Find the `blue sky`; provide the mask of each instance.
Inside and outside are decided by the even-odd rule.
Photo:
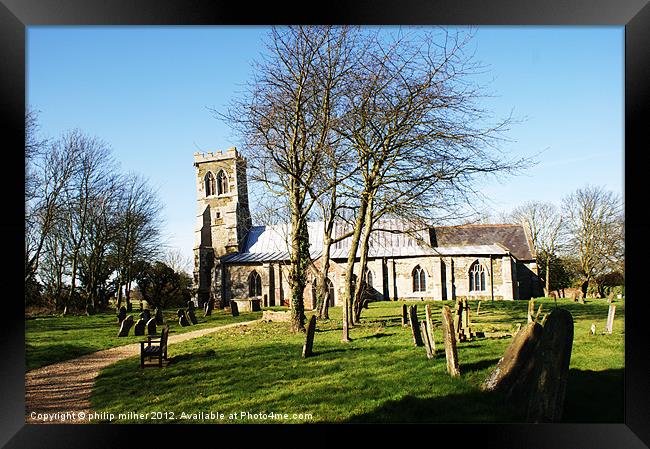
[[[170,244],[191,257],[196,206],[193,152],[225,149],[239,144],[229,128],[213,117],[207,107],[223,108],[251,76],[251,62],[260,55],[267,27],[29,27],[27,31],[27,104],[40,111],[41,130],[52,137],[75,127],[108,141],[123,170],[141,173],[157,188],[164,205],[165,235]],[[504,27],[478,27],[472,45],[476,50],[476,58],[488,66],[489,72],[479,78],[494,96],[483,103],[498,116],[513,114],[522,121],[512,127],[507,136],[513,141],[503,146],[512,155],[531,156],[539,153],[539,163],[519,176],[483,182],[481,188],[490,200],[485,207],[495,212],[507,211],[528,200],[550,201],[559,205],[563,196],[587,184],[603,186],[618,193],[623,194],[624,140],[624,27]]]

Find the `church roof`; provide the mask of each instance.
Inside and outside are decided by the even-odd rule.
[[[454,246],[498,244],[502,245],[506,248],[519,260],[535,260],[534,251],[523,226],[519,224],[486,224],[482,225],[444,226],[431,228],[431,242],[433,246]]]
[[[370,240],[369,257],[407,257],[432,255],[447,256],[472,255],[504,255],[510,252],[520,260],[534,260],[525,231],[521,225],[469,225],[446,227],[426,227],[415,229],[403,220],[383,220],[377,226],[378,230],[372,232]],[[242,252],[224,257],[223,261],[228,263],[251,262],[288,261],[290,248],[290,226],[286,224],[267,226],[254,226],[248,231]],[[308,222],[308,228],[310,247],[310,255],[314,260],[322,255],[323,247],[322,230],[324,222]],[[351,239],[349,237],[332,245],[329,256],[333,259],[347,259]],[[351,229],[346,223],[336,223],[333,232],[334,237],[342,236]]]

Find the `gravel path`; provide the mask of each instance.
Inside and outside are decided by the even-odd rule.
[[[90,396],[96,378],[102,369],[124,358],[139,355],[140,345],[136,343],[99,351],[73,359],[49,365],[27,372],[25,380],[26,394],[26,423],[42,423],[46,422],[61,423],[88,422],[88,418],[79,418],[80,413],[87,417],[90,412]],[[255,320],[192,331],[177,335],[169,335],[168,344],[176,343],[205,335],[223,329],[255,323],[261,320]],[[139,369],[139,363],[133,369]]]

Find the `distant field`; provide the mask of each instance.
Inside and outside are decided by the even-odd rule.
[[[440,310],[443,302],[432,303],[438,354],[434,360],[428,360],[422,347],[414,348],[410,330],[400,326],[401,302],[376,302],[363,312],[363,323],[351,330],[352,343],[341,343],[341,310],[337,307],[331,310],[331,321],[318,322],[314,345],[315,357],[305,359],[300,357],[304,336],[288,333],[288,323],[263,323],[228,330],[169,346],[170,363],[166,368],[139,370],[137,357],[123,360],[105,369],[98,378],[91,400],[93,411],[117,414],[127,412],[168,412],[154,422],[214,422],[197,415],[191,420],[179,420],[183,415],[222,411],[225,419],[215,422],[514,422],[526,418],[497,395],[482,393],[478,387],[491,371],[512,339],[476,339],[458,345],[461,377],[454,380],[447,375],[440,325]],[[608,307],[607,300],[589,300],[583,305],[565,299],[556,302],[573,314],[575,325],[574,339],[564,416],[566,422],[623,422],[624,301],[618,300],[613,335],[603,335]],[[474,329],[480,331],[513,331],[517,323],[526,324],[527,301],[483,301],[479,316],[473,315]],[[243,412],[254,414],[267,413],[267,419],[248,415],[229,420],[229,414]],[[554,300],[540,299],[545,314],[553,308]],[[149,419],[117,419],[113,422],[153,422]],[[418,305],[419,317],[424,318],[424,302],[406,302]],[[596,323],[597,335],[590,335],[591,323]],[[475,312],[477,302],[469,302]]]
[[[25,340],[26,344],[26,367],[27,371],[49,364],[73,358],[96,351],[113,347],[138,342],[144,338],[140,336],[135,337],[133,327],[127,337],[117,338],[119,327],[116,313],[102,313],[91,316],[47,316],[27,319]],[[196,314],[199,324],[194,326],[182,327],[178,324],[177,309],[163,311],[164,318],[170,327],[170,335],[186,332],[203,328],[256,319],[261,317],[261,312],[243,313],[237,318],[221,310],[215,310],[211,316],[203,318],[201,310],[197,310]],[[136,323],[139,318],[140,310],[135,310],[131,313]]]

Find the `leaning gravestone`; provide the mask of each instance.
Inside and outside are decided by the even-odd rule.
[[[239,314],[238,307],[236,302],[231,300],[230,304],[231,306],[231,310],[232,316],[236,317],[240,315]]]
[[[410,324],[414,342],[415,346],[423,346],[424,342],[422,340],[421,333],[418,321],[417,314],[417,306],[409,306],[409,324]]]
[[[427,333],[431,348],[433,357],[436,353],[434,335],[434,330],[432,318],[431,313],[431,308],[428,303],[425,307],[426,327]]]
[[[120,307],[117,317],[119,323],[122,323],[125,318],[126,318],[127,312],[126,308],[124,306]]]
[[[429,359],[433,359],[435,355],[433,350],[432,349],[428,328],[427,321],[423,321],[421,324],[421,328],[422,340],[423,340],[428,360]]]
[[[461,376],[460,375],[455,335],[453,320],[450,308],[447,306],[443,306],[442,313],[442,325],[447,366],[448,373],[453,377]]]
[[[196,319],[195,313],[193,308],[190,309],[189,306],[187,310],[187,315],[189,319],[190,322],[195,325],[198,324],[197,317]]]
[[[155,318],[151,318],[146,324],[147,330],[147,335],[156,335],[156,322]]]
[[[535,356],[534,380],[528,406],[527,421],[535,423],[560,421],[562,416],[571,355],[574,332],[574,325],[572,315],[568,310],[558,308],[549,313]]]
[[[302,357],[305,358],[314,354],[312,350],[315,331],[316,321],[316,316],[312,315],[309,320],[307,328],[306,337],[305,343],[303,347]]]
[[[503,393],[508,400],[513,399],[519,403],[528,396],[532,384],[536,381],[534,377],[535,359],[536,352],[544,329],[540,324],[532,321],[517,334],[498,362],[495,369],[488,377],[481,386],[482,391],[497,391]]]
[[[133,316],[132,315],[128,315],[125,319],[121,321],[120,331],[119,329],[118,337],[124,337],[128,336],[129,331],[132,326],[133,326],[134,322]]]
[[[95,310],[93,305],[89,303],[86,307],[86,315],[91,316],[95,314]]]
[[[179,318],[179,325],[183,327],[191,326],[187,319],[184,309],[178,309],[177,314]]]
[[[402,326],[404,327],[408,325],[408,321],[407,306],[408,305],[404,304],[402,306]]]
[[[146,323],[144,319],[141,317],[135,325],[134,328],[134,335],[137,336],[143,336]],[[144,314],[140,314],[141,316]]]
[[[207,301],[204,306],[204,317],[211,316],[212,310],[212,303],[209,301]]]

